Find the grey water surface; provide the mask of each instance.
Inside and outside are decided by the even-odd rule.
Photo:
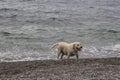
[[[51,45],[56,42],[63,41],[72,42],[76,41],[80,42],[83,46],[83,49],[81,53],[80,51],[79,57],[82,58],[97,58],[120,57],[120,0],[0,0],[0,61],[16,61],[35,60],[52,59],[56,59],[57,53],[56,49],[50,49],[50,45]]]

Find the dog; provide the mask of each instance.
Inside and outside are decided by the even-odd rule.
[[[50,47],[52,48],[57,47],[58,51],[58,55],[57,58],[59,59],[60,54],[61,56],[61,60],[65,54],[66,55],[67,55],[68,60],[70,57],[71,56],[76,56],[77,60],[78,58],[78,51],[81,51],[82,49],[82,44],[81,46],[80,42],[66,43],[68,42],[58,42],[54,44]]]

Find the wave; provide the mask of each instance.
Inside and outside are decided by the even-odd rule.
[[[115,33],[120,33],[120,31],[111,29],[88,29],[89,31],[102,32]]]
[[[15,18],[18,17],[19,14],[17,13],[21,10],[14,8],[1,8],[0,11],[2,14],[0,16],[1,20],[4,20],[4,18],[7,22],[8,18],[14,18],[16,22],[17,19]],[[7,17],[7,21],[6,19]],[[6,24],[7,24],[7,23],[6,22]]]
[[[6,0],[0,0],[0,2],[6,2]]]
[[[96,31],[103,32],[114,33],[120,33],[120,31],[109,29],[110,30],[106,29],[100,29],[102,30],[98,30]]]
[[[118,30],[110,29],[87,29],[89,30],[85,32],[88,33],[85,35],[90,36],[93,38],[103,40],[108,40],[108,42],[111,41],[116,41],[114,40],[119,41],[120,39],[120,32],[118,28]],[[83,33],[85,33],[84,31]],[[84,34],[83,36],[85,36]]]
[[[4,12],[9,11],[19,11],[19,9],[11,8],[1,8],[0,11],[6,11]]]
[[[44,11],[44,13],[49,14],[57,14],[62,13],[64,12],[56,11]]]
[[[20,2],[25,2],[34,1],[36,0],[20,0]]]
[[[1,34],[5,35],[3,36],[8,36],[12,34],[9,32],[3,32],[5,31],[1,32],[0,33]]]
[[[115,33],[120,33],[120,31],[113,30],[109,30],[106,32]]]
[[[32,39],[36,39],[34,38],[29,37],[29,35],[22,33],[14,33],[2,31],[1,33],[0,31],[0,34],[6,37],[6,39],[17,39],[15,40],[20,39],[27,39],[25,40]]]

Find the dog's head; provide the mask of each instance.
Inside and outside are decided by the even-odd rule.
[[[80,42],[74,42],[73,45],[73,49],[76,51],[81,51],[83,47],[81,46]]]

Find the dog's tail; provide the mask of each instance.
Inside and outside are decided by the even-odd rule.
[[[51,48],[53,48],[59,44],[57,43],[56,43],[52,45]]]

